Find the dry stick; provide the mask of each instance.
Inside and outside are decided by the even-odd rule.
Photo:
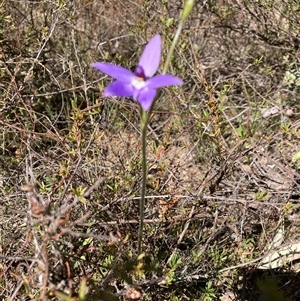
[[[61,231],[60,235],[62,236],[66,234],[68,234],[75,237],[82,238],[93,238],[100,241],[111,241],[112,238],[110,236],[106,235],[97,235],[90,233],[85,233],[72,231],[70,228],[61,228]]]
[[[13,260],[19,260],[17,259],[21,257],[13,256],[4,256],[0,255],[0,258],[4,258],[11,259],[12,261],[7,267],[0,275],[0,279],[4,276],[7,271],[9,270],[13,263]],[[16,253],[16,255],[20,254],[22,250],[23,251],[24,250],[26,246],[28,246],[29,241],[30,237],[29,232],[26,234],[26,238],[24,242],[21,246],[19,250]]]
[[[24,82],[27,82],[30,77],[30,75],[34,67],[36,60],[37,62],[43,50],[46,46],[47,44],[54,32],[56,25],[60,18],[58,17],[60,17],[57,13],[56,18],[52,24],[51,25],[48,36],[41,42],[43,42],[39,49],[37,54],[32,65],[29,69],[24,79]]]
[[[78,50],[76,47],[75,35],[74,32],[75,32],[74,27],[71,32],[72,41],[74,49],[74,51],[77,62],[80,72],[80,73],[82,76],[83,85],[84,89],[85,100],[86,100],[88,108],[90,105],[89,98],[87,92],[88,88],[87,87],[87,82],[82,66],[80,58],[79,60]],[[92,115],[89,115],[92,126],[94,124]],[[71,69],[70,72],[71,74]],[[73,86],[73,83],[72,84]]]
[[[49,261],[47,247],[47,243],[44,239],[43,244],[43,246],[42,246],[44,258],[43,257],[44,264],[44,268],[42,280],[43,280],[42,287],[42,292],[40,298],[40,300],[44,300],[46,296],[47,290],[47,286],[49,278]]]
[[[20,281],[18,285],[15,289],[12,295],[11,295],[9,300],[14,300],[16,297],[19,291],[20,291],[24,284],[24,280],[23,279],[21,280]],[[28,271],[33,268],[33,267],[35,263],[36,262],[32,262],[30,266],[28,267]]]
[[[60,89],[60,90],[55,92],[51,92],[36,94],[26,94],[22,96],[25,98],[40,97],[51,96],[64,93],[66,92],[70,92],[75,91],[80,89],[85,88],[85,85],[79,85],[77,86],[65,89]],[[102,81],[104,77],[101,78],[90,82],[90,84],[89,88],[93,86],[93,85]],[[100,106],[102,104],[96,104],[81,110],[84,111],[89,111],[90,108],[95,108]],[[118,101],[114,101],[112,102],[119,103]],[[48,71],[47,68],[46,70]],[[130,105],[125,105],[128,106]],[[1,112],[2,108],[0,111]]]
[[[27,261],[37,263],[41,263],[41,260],[34,258],[19,256],[13,256],[1,255],[0,253],[0,259],[3,259],[15,261]],[[2,278],[7,271],[7,269],[13,264],[11,263],[4,272],[0,275],[0,279]]]
[[[97,189],[105,180],[105,177],[100,176],[91,187],[87,189],[83,196],[86,198],[89,198],[93,191]]]
[[[195,206],[192,206],[192,208],[189,214],[188,220],[187,221],[182,232],[179,237],[178,242],[177,240],[177,245],[171,255],[168,260],[169,263],[170,261],[176,252],[177,252],[178,248],[177,246],[181,243],[186,232],[188,228],[192,217],[195,209]]]
[[[188,217],[188,219],[185,224],[183,231],[181,233],[177,242],[177,245],[179,245],[182,241],[186,232],[187,231],[190,224],[191,219],[194,213],[195,207],[196,206],[192,206],[192,208]]]
[[[160,218],[148,219],[144,219],[144,223],[150,224],[155,223],[165,223],[176,222],[180,221],[191,220],[192,216],[194,218],[205,218],[212,217],[212,215],[208,213],[202,213],[191,216],[189,215],[188,217],[180,215],[167,219]],[[98,223],[96,224],[100,226],[103,225],[111,225],[130,224],[136,224],[140,222],[137,220],[122,220],[122,219],[117,221],[103,222]]]

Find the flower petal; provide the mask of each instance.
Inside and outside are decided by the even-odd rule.
[[[148,111],[150,108],[156,95],[156,90],[154,89],[150,89],[144,88],[146,89],[142,89],[140,92],[137,100],[138,102],[141,106],[144,111]]]
[[[123,67],[118,66],[113,64],[108,63],[94,62],[96,63],[92,63],[91,66],[112,77],[118,80],[119,81],[126,83],[128,83],[136,77],[131,71]]]
[[[167,86],[176,85],[182,85],[183,83],[183,81],[179,78],[175,76],[167,74],[163,75],[158,75],[148,80],[147,79],[146,86],[150,89],[155,89]]]
[[[126,84],[120,81],[114,81],[114,82],[107,86],[104,90],[104,96],[111,96],[128,97],[132,97],[133,95],[133,88],[130,84]]]
[[[143,69],[146,77],[149,78],[153,76],[156,72],[159,66],[161,57],[161,39],[160,35],[155,35],[148,43],[145,48],[143,52],[139,61],[139,67],[140,65]]]

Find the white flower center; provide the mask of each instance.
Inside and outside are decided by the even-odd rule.
[[[135,88],[138,90],[139,90],[145,87],[146,85],[146,83],[143,78],[139,77],[136,77],[131,83],[134,87]]]

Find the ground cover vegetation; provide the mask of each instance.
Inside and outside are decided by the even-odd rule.
[[[183,28],[168,72],[183,79],[183,86],[162,89],[149,123],[147,141],[148,175],[142,254],[138,254],[139,207],[142,174],[139,105],[131,99],[103,97],[104,87],[111,83],[111,79],[90,66],[97,61],[117,64],[134,71],[143,48],[154,35],[160,34],[163,40],[162,64],[166,59],[185,1],[165,0],[72,0],[57,0],[25,1],[1,0],[0,5],[0,207],[0,300],[203,300],[263,300],[299,300],[299,265],[300,119],[300,3],[296,0],[197,1]]]

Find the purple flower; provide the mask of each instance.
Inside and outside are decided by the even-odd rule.
[[[97,62],[91,64],[92,66],[104,73],[112,77],[116,80],[109,85],[104,89],[104,96],[133,97],[140,105],[144,111],[148,111],[150,108],[156,95],[158,88],[174,85],[182,85],[183,83],[181,79],[175,76],[167,74],[154,75],[159,67],[161,55],[161,39],[160,35],[155,35],[146,46],[142,54],[134,73],[127,69],[113,64]]]

